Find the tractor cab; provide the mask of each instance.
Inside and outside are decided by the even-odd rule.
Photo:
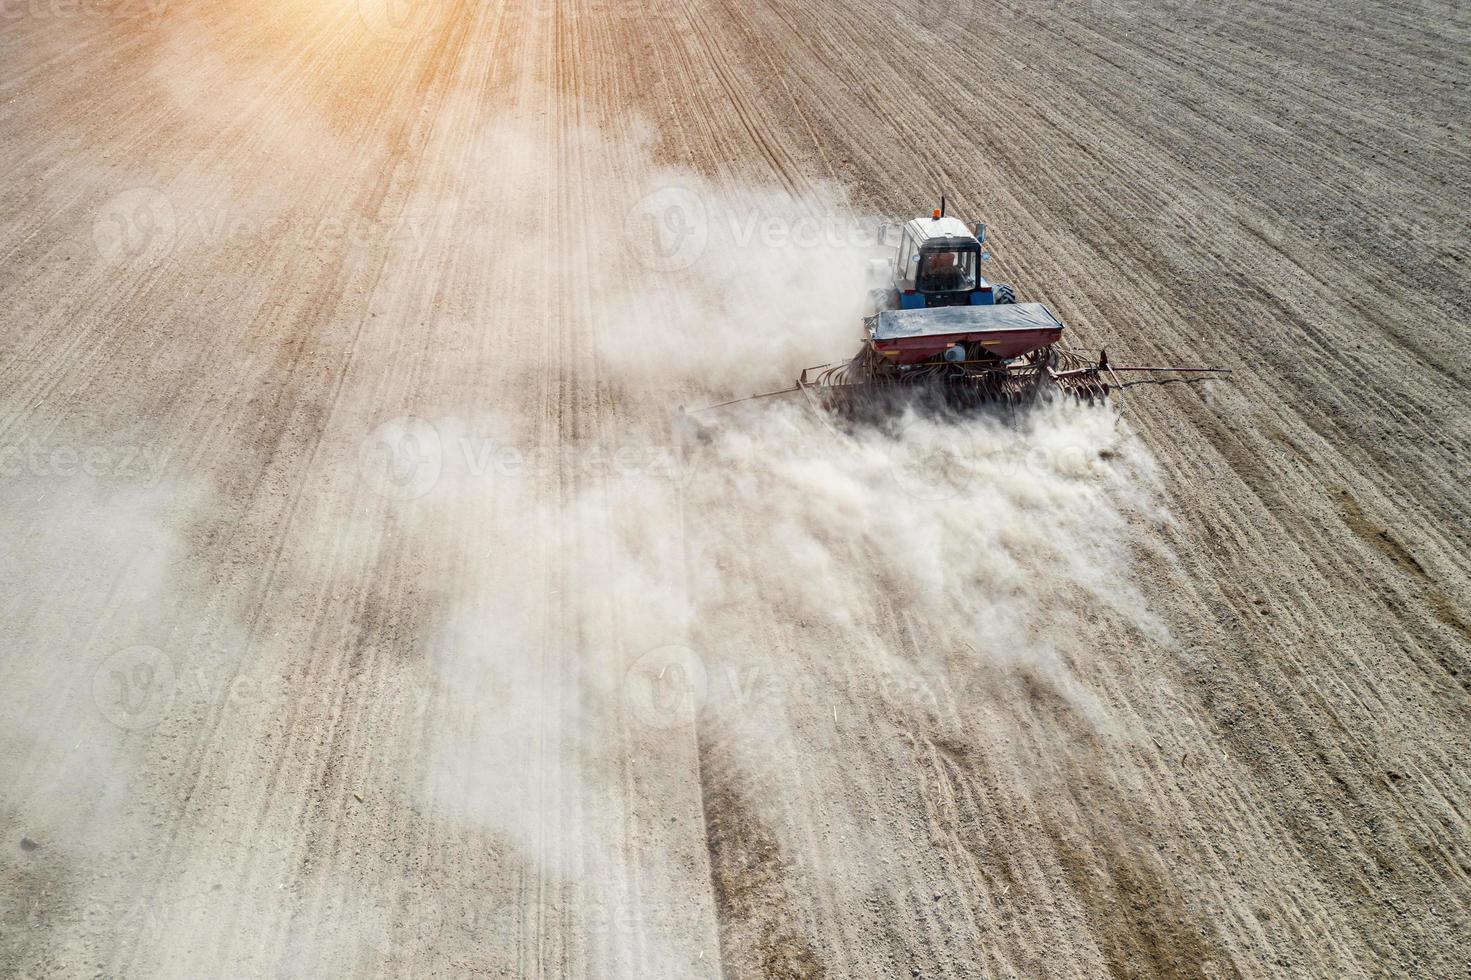
[[[979,263],[990,256],[983,249],[985,226],[979,223],[973,229],[956,218],[944,216],[940,208],[931,217],[912,220],[904,224],[892,271],[892,288],[887,305],[893,308],[910,309],[1013,302],[1010,287],[994,286],[979,274]]]

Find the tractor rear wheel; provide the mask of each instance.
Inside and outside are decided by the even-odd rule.
[[[993,289],[993,302],[998,305],[1003,304],[1014,304],[1016,301],[1012,285],[1001,283],[1003,284],[996,284]]]

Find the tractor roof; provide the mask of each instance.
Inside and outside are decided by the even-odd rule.
[[[918,218],[910,221],[905,225],[907,234],[922,248],[955,247],[967,244],[972,245],[976,244],[976,239],[970,228],[957,218],[946,216],[939,218]]]

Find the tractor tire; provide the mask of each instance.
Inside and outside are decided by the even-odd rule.
[[[1013,287],[1009,284],[996,284],[993,288],[993,303],[997,305],[1006,304],[1014,304],[1016,301]]]

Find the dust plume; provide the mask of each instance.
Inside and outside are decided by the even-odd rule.
[[[564,337],[592,339],[595,351],[565,369],[581,390],[603,386],[612,401],[584,409],[574,399],[550,440],[542,407],[404,420],[375,443],[373,479],[432,460],[432,478],[399,510],[407,533],[438,539],[461,570],[432,643],[434,683],[443,704],[425,786],[428,806],[493,835],[584,901],[633,906],[638,936],[659,937],[657,966],[648,949],[612,943],[605,954],[613,975],[690,975],[698,958],[688,934],[707,887],[698,867],[641,852],[637,843],[664,819],[693,820],[732,784],[761,786],[750,813],[792,851],[780,813],[824,775],[812,728],[831,729],[858,711],[887,731],[974,747],[1015,721],[1008,690],[1025,687],[1062,699],[1088,728],[1113,731],[1108,709],[1074,669],[1088,660],[1102,622],[1121,635],[1166,638],[1130,579],[1128,526],[1154,520],[1151,460],[1112,412],[1055,404],[1011,420],[990,414],[956,421],[907,414],[887,430],[838,427],[793,401],[757,402],[716,417],[700,440],[683,438],[670,393],[694,401],[785,386],[801,365],[843,359],[854,351],[867,271],[879,217],[852,212],[838,193],[820,189],[809,199],[657,166],[641,149],[578,133],[579,156],[608,166],[579,173],[580,185],[606,206],[554,237],[523,228],[521,254],[602,254],[586,264],[589,298],[544,317]],[[874,884],[879,855],[899,845],[872,828],[851,827],[851,838],[866,840],[824,871],[833,886],[859,895]],[[501,174],[497,186],[534,198],[546,189],[536,174]],[[792,215],[829,231],[804,238],[793,232]],[[694,793],[680,771],[700,767],[704,785]],[[460,541],[443,540],[439,527],[467,528]]]
[[[52,873],[109,914],[52,918],[57,947],[92,952],[133,936],[114,958],[139,970],[191,975],[224,961],[260,972],[411,972],[422,935],[460,935],[482,965],[510,968],[523,936],[575,935],[575,956],[601,976],[691,976],[718,970],[716,917],[736,914],[710,869],[726,859],[712,821],[769,827],[774,848],[798,853],[785,812],[834,779],[820,747],[855,723],[881,735],[880,753],[926,739],[958,751],[1014,718],[1008,692],[1020,683],[1064,700],[1089,727],[1107,729],[1109,713],[1078,675],[1095,622],[1158,636],[1118,544],[1129,521],[1149,521],[1149,459],[1111,415],[1055,406],[1018,420],[902,418],[888,431],[842,429],[792,403],[760,403],[721,418],[701,442],[682,436],[676,407],[786,386],[799,369],[853,354],[880,222],[831,184],[772,187],[758,174],[705,174],[662,160],[651,126],[625,125],[613,136],[565,105],[554,127],[533,113],[486,119],[478,97],[445,94],[434,127],[394,133],[391,161],[356,152],[379,136],[317,81],[256,67],[221,105],[209,95],[235,66],[163,37],[152,79],[202,133],[269,111],[260,129],[227,132],[250,167],[217,178],[209,147],[166,169],[140,151],[96,175],[114,218],[152,212],[164,234],[139,255],[104,237],[95,279],[128,281],[181,337],[198,333],[196,294],[215,297],[220,336],[251,351],[235,380],[249,417],[218,419],[169,470],[180,499],[108,483],[48,501],[18,495],[15,526],[39,526],[44,547],[12,549],[6,577],[60,592],[73,553],[91,570],[69,586],[67,612],[93,632],[22,620],[14,636],[53,638],[6,668],[28,703],[79,704],[88,750],[69,753],[72,708],[5,718],[4,748],[35,762],[6,798],[6,828],[46,847],[70,837],[85,869]],[[157,719],[100,734],[85,686],[114,655],[124,679],[168,673]],[[180,348],[145,353],[161,381],[129,389],[137,415],[191,434],[216,393],[192,391],[178,418],[153,386],[189,388],[199,367]],[[855,842],[844,858],[801,874],[861,895],[896,838],[844,811],[831,818]],[[419,911],[415,896],[452,885],[490,896],[482,907]],[[270,290],[305,256],[331,270],[320,289]],[[90,875],[139,884],[138,899],[98,886]],[[107,824],[95,809],[114,806],[142,816]],[[69,798],[90,789],[92,812],[76,818]],[[72,238],[97,236],[88,214]]]

